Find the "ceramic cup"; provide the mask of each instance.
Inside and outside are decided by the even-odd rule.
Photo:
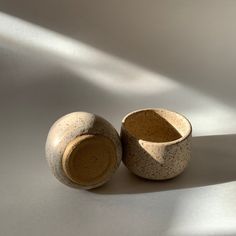
[[[125,116],[122,122],[121,133],[121,137],[123,148],[123,162],[130,171],[139,176],[148,179],[159,180],[170,179],[180,174],[186,167],[190,159],[191,149],[191,136],[192,130],[190,122],[183,116],[177,113],[164,109],[145,109],[132,112]]]
[[[46,143],[46,158],[51,169],[56,178],[63,183],[69,186],[77,188],[89,189],[97,187],[107,182],[118,167],[121,161],[122,151],[120,140],[118,134],[111,124],[104,119],[94,114],[83,112],[74,112],[62,117],[54,123],[49,132]]]

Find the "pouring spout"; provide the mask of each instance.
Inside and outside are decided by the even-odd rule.
[[[139,139],[141,140],[138,141],[140,145],[150,156],[151,157],[157,161],[160,165],[163,165],[165,162],[164,156],[165,152],[165,145],[158,143],[150,142]]]

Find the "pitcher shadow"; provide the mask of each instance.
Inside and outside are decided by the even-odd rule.
[[[164,191],[205,186],[228,182],[236,180],[236,150],[235,148],[236,134],[231,135],[222,135],[212,136],[194,137],[192,141],[192,158],[189,165],[183,173],[177,177],[173,179],[162,181],[152,181],[143,179],[132,174],[128,170],[123,164],[121,166],[110,182],[109,182],[101,187],[90,191],[97,194],[132,194]]]

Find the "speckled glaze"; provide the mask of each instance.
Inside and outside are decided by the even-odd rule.
[[[121,133],[121,137],[123,149],[123,162],[130,171],[139,176],[147,179],[158,180],[170,179],[182,173],[186,167],[190,159],[191,153],[191,136],[192,130],[190,122],[183,116],[177,113],[163,109],[146,109],[132,112],[125,117],[122,122]]]
[[[96,115],[90,113],[84,112],[75,112],[66,115],[62,117],[54,123],[50,129],[47,139],[45,148],[46,154],[46,158],[52,172],[57,179],[63,183],[71,187],[78,188],[89,189],[94,188],[100,186],[108,181],[111,177],[113,173],[118,167],[121,161],[122,151],[120,140],[118,134],[111,124],[102,118]],[[112,144],[108,144],[113,148],[114,146],[114,157],[113,159],[114,165],[110,166],[103,175],[102,179],[100,178],[96,183],[96,179],[92,184],[82,184],[72,180],[66,171],[69,169],[65,169],[68,161],[68,156],[75,147],[83,142],[92,138],[94,141],[94,137],[100,141],[107,140]],[[98,146],[100,153],[102,149]],[[100,154],[99,158],[103,158]],[[92,164],[90,160],[89,164],[94,165]],[[106,149],[103,150],[106,152]],[[77,153],[80,155],[80,152]]]

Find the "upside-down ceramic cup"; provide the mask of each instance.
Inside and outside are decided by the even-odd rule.
[[[190,159],[191,151],[191,136],[192,130],[190,122],[183,116],[177,113],[163,109],[145,109],[141,110],[135,111],[125,116],[122,122],[121,133],[121,138],[123,149],[123,162],[130,171],[139,176],[148,179],[159,180],[170,179],[180,174],[186,167]]]
[[[69,186],[77,188],[89,189],[97,187],[107,182],[111,177],[113,173],[118,167],[121,161],[122,149],[118,134],[111,124],[104,119],[94,114],[83,112],[73,112],[62,117],[54,123],[49,132],[46,143],[46,158],[50,167],[52,172],[59,181]]]

